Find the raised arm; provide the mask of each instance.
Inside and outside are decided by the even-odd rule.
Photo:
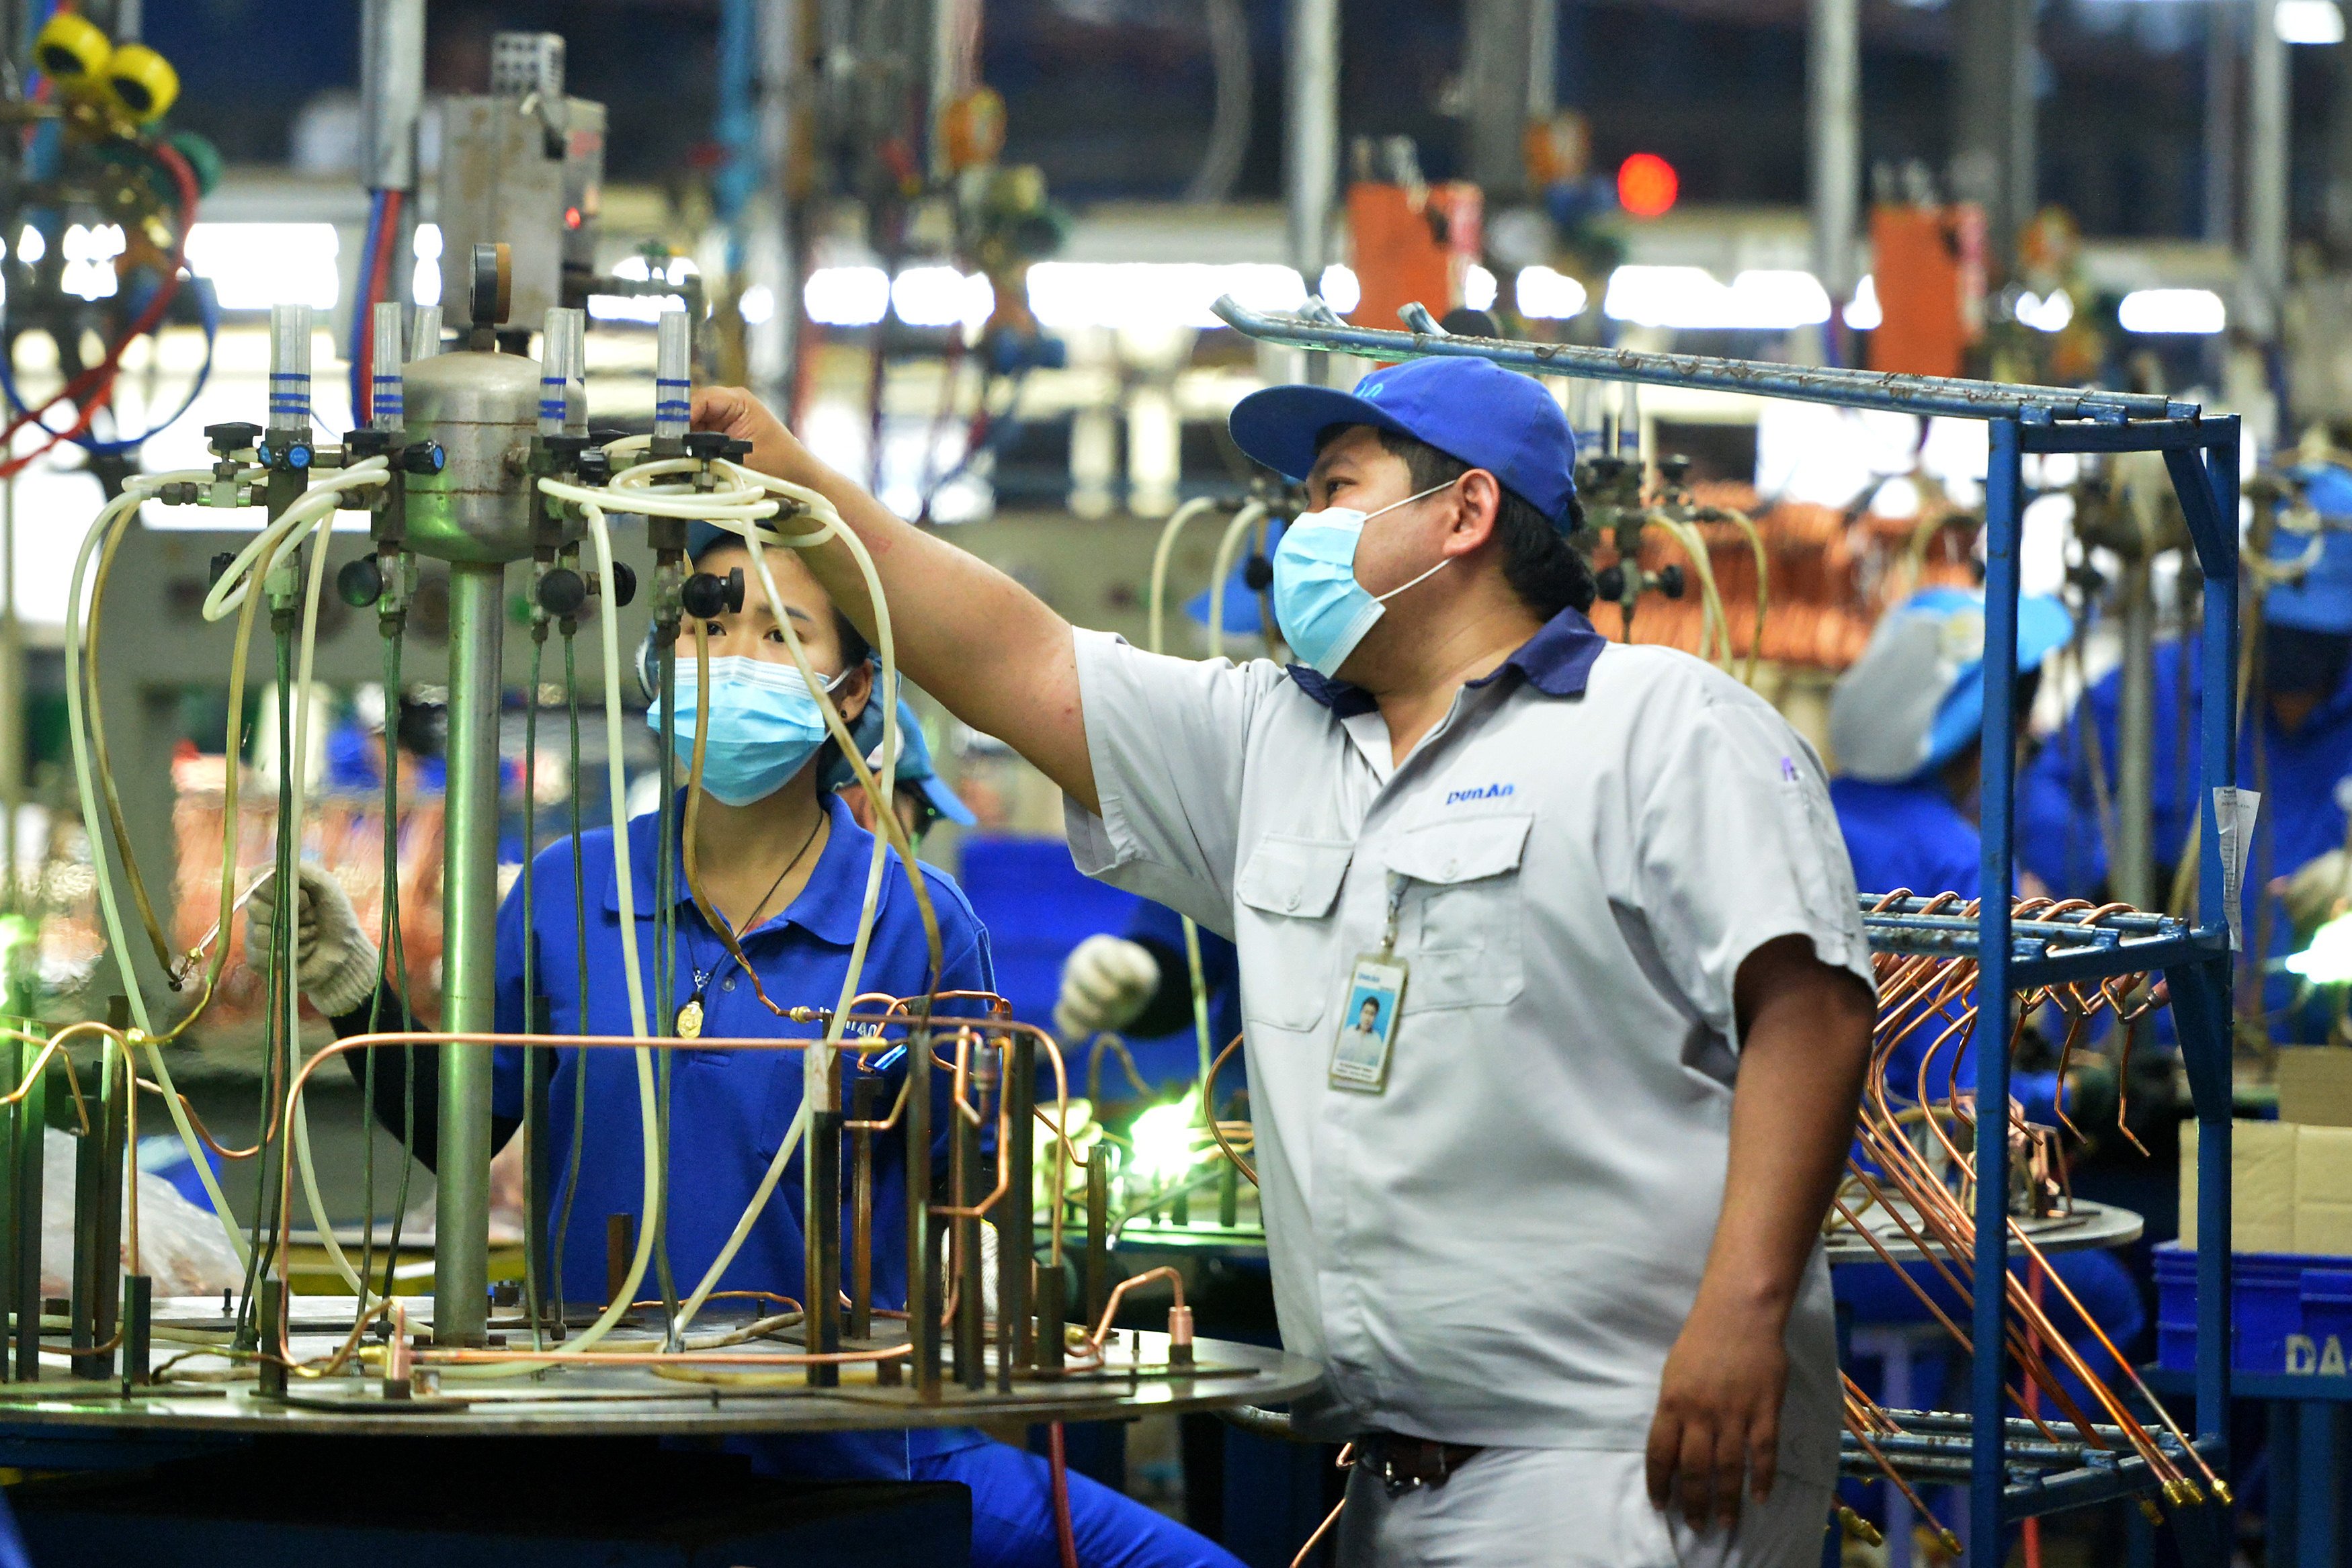
[[[740,388],[705,388],[694,393],[693,427],[719,431],[751,443],[749,466],[824,494],[870,553],[890,610],[899,668],[965,723],[1012,746],[1091,812],[1100,808],[1084,725],[1071,626],[1042,601],[992,566],[895,516],[859,486],[815,458],[761,402]],[[870,638],[876,626],[866,582],[846,546],[838,542],[806,551],[803,559],[835,601]]]

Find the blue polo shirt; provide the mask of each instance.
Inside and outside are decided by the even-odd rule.
[[[668,1252],[681,1294],[691,1290],[714,1260],[764,1175],[803,1099],[802,1053],[681,1050],[673,1054]],[[552,1034],[631,1034],[612,830],[583,833],[580,846],[586,904],[586,988],[582,987],[570,839],[560,839],[534,859],[532,926],[525,932],[520,880],[502,906],[499,926],[497,1029],[525,1030],[522,967],[525,941],[535,945],[536,983],[551,1005]],[[585,1136],[562,1264],[566,1300],[604,1301],[607,1216],[625,1212],[642,1221],[642,1128],[635,1052],[602,1048],[552,1052],[550,1163],[558,1202],[572,1155],[573,1099],[585,1061]],[[835,1005],[857,930],[874,841],[835,796],[824,795],[831,831],[805,887],[788,907],[741,936],[740,946],[779,1007]],[[711,1038],[808,1037],[816,1031],[771,1014],[688,894],[682,862],[677,867],[677,1006],[694,992],[696,972],[705,975],[703,1034]],[[798,1153],[718,1287],[803,1294],[803,1174]],[[894,859],[886,871],[859,989],[908,997],[927,989],[929,962],[921,921],[903,869]],[[793,1439],[792,1468],[808,1473],[868,1476],[899,1470],[906,1454],[964,1447],[985,1438],[966,1429]],[[874,1288],[877,1304],[898,1309],[907,1301],[904,1145],[886,1137],[875,1152]],[[922,866],[942,942],[941,990],[994,990],[988,936],[952,878]],[[653,1007],[657,817],[649,812],[627,823],[638,953],[647,1009]],[[524,1113],[522,1051],[497,1051],[492,1106],[501,1117]],[[936,1072],[935,1127],[945,1127],[950,1075]],[[886,1105],[895,1095],[902,1064],[884,1071]],[[941,1013],[980,1011],[973,1004],[942,1004]],[[639,1297],[656,1293],[650,1271]]]

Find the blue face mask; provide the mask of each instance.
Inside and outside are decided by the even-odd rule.
[[[775,792],[806,765],[828,734],[822,711],[796,666],[738,655],[709,658],[710,727],[706,744],[701,785],[711,797],[730,806],[745,807]],[[675,744],[679,763],[689,768],[700,716],[696,711],[698,676],[691,656],[677,660],[674,680],[677,706]],[[657,697],[647,712],[647,721],[658,733],[663,705]],[[824,683],[829,694],[846,678],[846,672]]]
[[[1339,667],[1383,613],[1385,601],[1431,576],[1446,563],[1444,559],[1394,590],[1376,597],[1362,587],[1355,578],[1354,560],[1364,528],[1370,519],[1450,487],[1450,480],[1370,514],[1338,507],[1301,515],[1284,530],[1274,559],[1273,601],[1279,629],[1293,653],[1323,675],[1336,679]]]

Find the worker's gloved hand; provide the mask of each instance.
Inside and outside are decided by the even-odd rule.
[[[331,1019],[355,1010],[374,993],[381,972],[381,954],[361,927],[350,898],[335,877],[322,867],[306,863],[298,867],[296,977],[304,996],[323,1014]],[[272,945],[278,892],[273,873],[259,883],[247,902],[246,947],[248,964],[260,968]]]
[[[2352,899],[2352,859],[2341,849],[2329,851],[2307,862],[2286,877],[2275,879],[2272,888],[2281,898],[2297,932],[2306,934],[2344,912],[2347,899]]]
[[[1126,939],[1099,933],[1080,943],[1066,958],[1054,1016],[1056,1031],[1066,1040],[1078,1040],[1098,1031],[1121,1030],[1141,1012],[1160,982],[1160,963],[1146,947]]]

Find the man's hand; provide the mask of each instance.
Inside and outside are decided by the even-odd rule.
[[[1759,1504],[1768,1497],[1776,1471],[1780,1409],[1789,1370],[1783,1338],[1786,1314],[1712,1305],[1704,1291],[1665,1362],[1659,1404],[1647,1443],[1646,1473],[1651,1500],[1662,1512],[1678,1503],[1692,1529],[1702,1531],[1714,1521],[1727,1528],[1738,1520],[1743,1478]]]
[[[1765,1499],[1774,1479],[1781,1402],[1789,1374],[1784,1332],[1852,1139],[1876,1009],[1868,989],[1855,974],[1820,962],[1805,936],[1788,935],[1762,945],[1743,960],[1734,983],[1740,1060],[1731,1111],[1728,1160],[1721,1214],[1693,1310],[1666,1362],[1646,1453],[1650,1500],[1663,1511],[1677,1502],[1694,1530],[1738,1519],[1743,1472],[1753,1498]]]
[[[715,431],[752,444],[745,465],[760,472],[796,483],[806,484],[812,455],[767,406],[743,388],[706,386],[693,391],[691,405],[691,427],[697,431]]]

